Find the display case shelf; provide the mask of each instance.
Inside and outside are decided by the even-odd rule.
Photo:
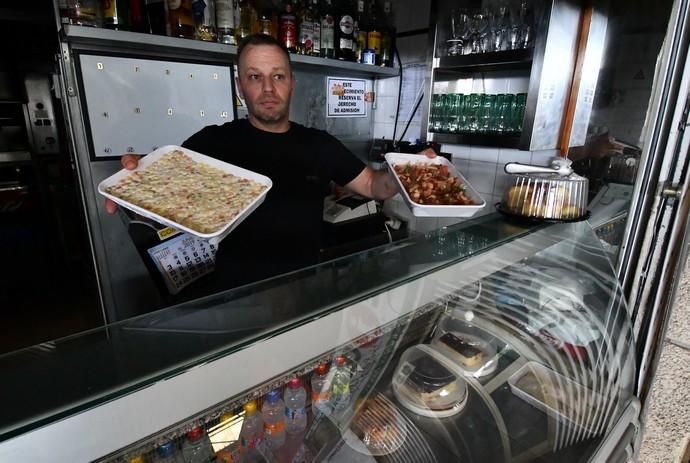
[[[436,66],[436,71],[458,71],[471,72],[490,71],[507,69],[530,68],[532,61],[533,49],[528,49],[508,50],[489,53],[461,55],[457,56],[446,56],[438,58],[438,66]]]
[[[520,147],[520,142],[521,138],[519,134],[504,135],[490,134],[454,133],[443,133],[429,132],[427,137],[429,141],[445,144],[461,144],[466,145],[489,146],[504,148],[516,148]]]
[[[237,55],[237,47],[232,45],[179,38],[131,32],[72,25],[65,25],[62,32],[64,39],[71,44],[74,49],[98,52],[117,52],[136,55],[169,57],[199,62],[228,62],[234,60]],[[295,54],[291,54],[291,62],[295,68],[304,70],[319,69],[331,72],[347,72],[347,74],[372,78],[382,78],[398,76],[400,71],[396,68],[383,67]]]

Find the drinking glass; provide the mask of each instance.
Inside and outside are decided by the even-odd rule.
[[[450,118],[450,104],[452,100],[452,94],[443,94],[442,97],[441,112],[440,123],[440,127],[439,131],[444,133],[448,133],[450,128],[449,126]]]
[[[483,94],[481,101],[481,107],[480,124],[479,131],[482,133],[489,133],[492,123],[492,119],[495,111],[496,101],[496,95],[492,94]]]
[[[495,124],[494,129],[497,133],[502,134],[508,130],[510,118],[510,103],[511,99],[509,98],[512,96],[512,100],[514,100],[514,96],[505,94],[498,94],[496,101],[496,108],[497,110],[495,120]]]
[[[451,38],[447,40],[447,52],[449,56],[455,56],[462,53],[462,37],[465,24],[462,23],[462,16],[461,11],[457,9],[451,10],[450,25]]]
[[[527,48],[531,45],[533,32],[530,23],[529,13],[530,13],[527,1],[522,0],[520,5],[519,14],[520,23],[519,26],[519,31],[518,46],[521,48]]]
[[[479,116],[481,105],[481,94],[474,93],[469,95],[465,106],[466,122],[467,120],[466,130],[471,133],[476,133],[479,129]]]
[[[518,131],[517,119],[516,114],[516,95],[512,94],[506,94],[505,99],[504,108],[505,112],[504,119],[504,133],[513,133]]]
[[[453,94],[449,112],[449,128],[450,132],[455,133],[459,133],[462,129],[462,115],[464,103],[464,94]]]
[[[440,116],[442,105],[442,95],[438,94],[433,94],[432,96],[430,120],[429,124],[431,132],[438,132],[440,128]]]
[[[521,93],[516,95],[515,114],[515,127],[517,132],[521,132],[523,127],[523,122],[526,105],[526,101],[527,95],[526,93]]]
[[[484,37],[487,24],[487,20],[484,14],[480,13],[475,13],[470,20],[470,28],[472,44],[471,47],[471,53],[478,53],[482,52],[482,38]]]

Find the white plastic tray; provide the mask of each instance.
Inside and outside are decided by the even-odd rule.
[[[414,216],[419,217],[470,217],[486,206],[486,202],[479,194],[469,183],[450,161],[440,156],[434,158],[430,158],[425,155],[418,155],[398,153],[391,152],[386,154],[385,157],[389,168],[399,185],[401,194]],[[473,200],[476,204],[472,205],[425,205],[414,202],[407,193],[394,169],[394,165],[404,165],[409,163],[416,164],[427,164],[444,165],[448,167],[451,174],[462,182],[465,186],[467,196]]]
[[[597,417],[601,418],[603,414],[603,409],[608,408],[608,404],[600,396],[584,386],[568,378],[537,362],[531,361],[525,364],[507,380],[512,393],[536,408],[544,412],[555,419],[583,429],[590,433],[595,431],[597,427]],[[569,407],[579,407],[580,411],[579,416],[573,416],[572,411],[559,408],[557,401],[553,400],[547,403],[538,399],[519,387],[517,383],[526,374],[534,375],[539,383],[559,392],[565,397]]]
[[[261,204],[272,186],[272,181],[267,177],[245,169],[226,163],[202,154],[174,145],[168,145],[159,148],[140,159],[137,168],[133,171],[125,169],[119,171],[98,184],[98,192],[121,206],[131,210],[138,214],[179,230],[183,231],[207,240],[212,243],[218,243],[224,238]],[[181,151],[197,162],[202,163],[239,177],[250,179],[268,187],[237,215],[218,231],[211,233],[201,233],[160,215],[138,206],[108,193],[106,189],[135,172],[143,169],[173,150]]]

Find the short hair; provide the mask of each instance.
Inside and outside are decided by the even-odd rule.
[[[258,33],[244,37],[239,43],[237,51],[237,63],[239,68],[240,59],[242,54],[246,47],[251,46],[275,46],[283,52],[288,62],[289,69],[291,70],[290,54],[285,45],[270,35]]]

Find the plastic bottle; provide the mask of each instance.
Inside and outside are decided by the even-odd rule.
[[[302,384],[302,381],[298,378],[294,378],[289,381],[284,396],[286,420],[286,432],[292,434],[300,433],[305,430],[307,425],[306,407],[306,391]]]
[[[255,454],[258,447],[262,444],[264,437],[264,426],[262,417],[260,413],[257,413],[257,406],[255,401],[250,401],[244,405],[245,415],[240,434],[241,443],[245,457],[250,457]]]
[[[350,390],[351,373],[346,363],[347,359],[343,356],[339,356],[335,358],[335,365],[331,385],[331,401],[334,412],[343,412],[349,407],[351,395]]]
[[[269,448],[274,449],[280,448],[285,442],[286,437],[285,432],[286,419],[285,414],[285,405],[283,401],[280,397],[280,390],[274,389],[268,393],[262,408],[262,412],[264,423],[264,434],[266,443]]]
[[[311,378],[312,402],[312,412],[315,417],[322,415],[330,415],[330,396],[331,398],[330,386],[329,369],[327,364],[321,363],[314,371]]]
[[[163,444],[156,449],[154,456],[153,463],[179,463],[178,454],[177,450],[173,441],[168,441]]]
[[[186,433],[186,438],[182,446],[182,455],[184,463],[204,463],[209,461],[214,455],[209,439],[204,430],[201,426],[196,426]]]

